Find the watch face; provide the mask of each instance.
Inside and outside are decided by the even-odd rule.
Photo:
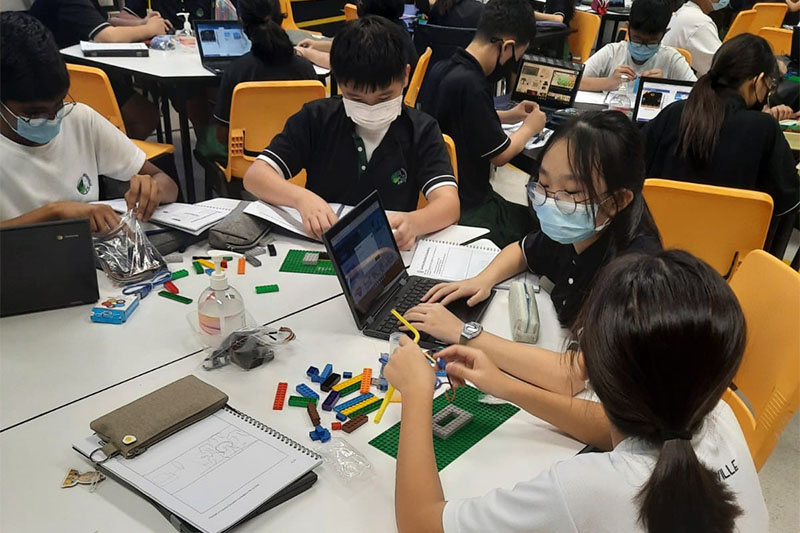
[[[465,324],[463,329],[464,335],[469,338],[471,338],[478,334],[482,329],[481,325],[476,322],[469,322]]]

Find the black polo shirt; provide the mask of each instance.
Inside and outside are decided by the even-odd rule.
[[[456,146],[459,177],[459,190],[462,211],[485,203],[491,190],[491,159],[505,150],[510,145],[510,139],[503,130],[493,102],[492,86],[484,74],[479,62],[465,50],[458,50],[450,59],[440,61],[431,67],[424,81],[419,98],[422,110],[436,118],[443,132],[453,138]]]
[[[281,169],[284,177],[289,179],[305,168],[307,175],[306,187],[329,202],[355,205],[373,191],[377,190],[387,210],[412,211],[416,209],[420,190],[426,196],[433,190],[442,186],[456,186],[450,161],[439,127],[431,117],[404,105],[400,116],[393,121],[384,137],[367,163],[363,140],[357,135],[355,125],[346,114],[341,96],[311,101],[288,120],[284,129],[260,155],[259,159],[272,162]]]
[[[431,8],[428,18],[429,23],[441,26],[467,28],[476,28],[481,14],[483,10],[484,4],[476,0],[460,0],[445,13],[443,14],[437,9],[438,3],[434,4]]]
[[[774,203],[773,215],[780,216],[796,209],[800,200],[800,183],[791,150],[776,120],[767,113],[747,109],[745,102],[739,94],[726,96],[726,113],[713,154],[706,165],[701,166],[688,159],[677,154],[680,121],[686,102],[680,101],[672,104],[660,112],[656,118],[647,123],[644,129],[646,148],[646,176],[653,178],[662,178],[706,184],[762,191],[770,195]]]
[[[63,48],[77,44],[82,40],[87,41],[93,40],[100,31],[110,26],[107,15],[96,0],[36,0],[30,10],[30,14],[40,20],[54,35],[59,48]]]
[[[288,62],[280,64],[269,64],[256,57],[252,52],[248,53],[232,62],[226,69],[222,77],[214,110],[214,117],[219,121],[225,124],[229,123],[231,102],[234,89],[239,83],[257,81],[294,80],[314,80],[318,79],[312,63],[305,58],[295,55]]]
[[[564,24],[569,25],[570,22],[574,13],[574,0],[546,0],[544,9],[544,13],[551,14],[558,14],[562,15]]]
[[[176,13],[183,12],[189,13],[189,21],[214,19],[214,4],[212,0],[151,0],[150,4],[152,10],[159,12],[162,17],[169,20],[173,25],[175,29],[182,29],[184,20],[183,17],[179,17]],[[146,17],[148,4],[147,0],[125,0],[125,7],[124,9],[142,18]]]
[[[603,235],[579,255],[572,244],[562,244],[552,240],[540,230],[529,234],[519,241],[526,262],[530,271],[540,276],[545,276],[555,284],[550,295],[556,310],[559,321],[563,327],[571,327],[589,293],[596,275],[600,269],[614,258],[611,248],[611,235],[609,231],[604,231]],[[658,236],[644,229],[644,225],[640,225],[640,230],[623,253],[635,252],[656,253],[662,249]]]

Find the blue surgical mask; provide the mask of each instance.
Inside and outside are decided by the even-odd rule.
[[[62,120],[69,112],[71,108],[66,106],[62,107],[56,114],[55,118],[51,119],[43,118],[35,118],[31,119],[19,117],[12,112],[4,103],[3,106],[6,111],[16,118],[16,127],[12,126],[10,122],[3,117],[4,121],[21,137],[33,143],[40,144],[47,144],[59,134]]]
[[[730,1],[731,0],[721,0],[718,2],[712,2],[711,7],[712,5],[712,10],[716,11],[719,10],[723,9],[729,5]]]
[[[551,239],[562,244],[570,244],[586,240],[607,227],[611,220],[598,227],[594,226],[599,205],[576,204],[576,210],[570,214],[565,214],[560,211],[554,199],[547,197],[542,205],[536,205],[541,199],[534,203],[534,209],[537,215],[542,231]]]
[[[654,56],[658,51],[661,43],[645,44],[629,41],[628,43],[629,53],[634,60],[640,63],[645,62]]]

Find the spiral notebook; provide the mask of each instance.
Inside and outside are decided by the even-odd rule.
[[[225,198],[217,198],[194,204],[187,204],[177,202],[161,205],[155,209],[149,221],[180,230],[196,236],[202,233],[214,225],[227,215],[238,205],[239,201]],[[115,211],[124,213],[128,210],[125,198],[121,199],[99,201],[93,203],[109,205]]]
[[[456,243],[429,239],[421,239],[418,243],[407,274],[447,281],[459,281],[474,277],[484,270],[500,252],[500,248],[494,247],[471,245],[460,245]]]
[[[258,421],[230,407],[226,407],[149,448],[145,453],[132,459],[113,457],[99,466],[126,485],[200,531],[214,533],[225,531],[250,516],[268,500],[322,463],[319,455]],[[92,435],[72,447],[87,458],[98,447],[99,439]]]

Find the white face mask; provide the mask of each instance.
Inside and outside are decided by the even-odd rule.
[[[401,94],[393,99],[373,105],[370,105],[343,98],[344,107],[347,115],[355,124],[365,129],[375,131],[389,126],[401,113],[403,95]]]

